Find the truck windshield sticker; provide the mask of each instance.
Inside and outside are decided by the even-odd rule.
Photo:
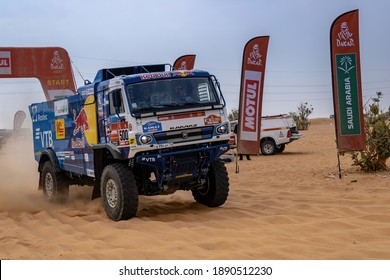
[[[172,120],[185,119],[198,117],[202,117],[205,116],[205,112],[204,111],[202,112],[195,112],[179,114],[174,114],[166,116],[159,116],[158,119],[160,121],[165,121]]]

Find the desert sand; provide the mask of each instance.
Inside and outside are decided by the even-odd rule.
[[[65,205],[51,204],[45,201],[41,191],[37,190],[38,178],[37,165],[33,158],[31,137],[11,139],[0,152],[0,259],[27,260],[36,259],[56,260],[145,259],[213,260],[217,259],[330,260],[348,259],[369,260],[390,259],[390,172],[366,174],[351,166],[351,158],[347,155],[341,157],[342,179],[338,178],[337,158],[333,120],[329,119],[313,119],[312,124],[301,139],[288,145],[283,153],[273,156],[252,156],[252,161],[239,161],[239,173],[235,173],[235,163],[227,163],[230,180],[230,192],[227,202],[219,208],[210,208],[196,203],[189,192],[180,191],[168,196],[141,197],[137,216],[127,221],[115,222],[107,219],[100,199],[90,200],[92,188],[71,186],[69,201]]]

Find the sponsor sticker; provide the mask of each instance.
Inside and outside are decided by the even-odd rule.
[[[65,139],[65,126],[64,119],[58,119],[56,120],[55,121],[56,138],[57,139]]]
[[[144,133],[149,132],[149,133],[151,132],[162,131],[162,124],[159,122],[154,121],[150,121],[148,122],[142,126],[143,130]]]
[[[211,115],[204,119],[205,126],[206,125],[210,125],[221,124],[222,122],[222,120],[220,116],[212,115]]]
[[[201,117],[205,116],[205,112],[204,111],[202,112],[195,112],[179,114],[174,114],[166,116],[160,116],[158,117],[158,121],[166,121],[170,120],[185,119],[190,118]]]
[[[69,114],[68,113],[68,99],[64,99],[62,100],[58,100],[54,102],[55,117],[56,116],[60,116]]]
[[[110,132],[111,130],[110,137],[110,142],[116,145],[121,146],[125,146],[129,145],[129,136],[128,123],[126,122],[117,122],[119,123],[114,123],[110,124]]]

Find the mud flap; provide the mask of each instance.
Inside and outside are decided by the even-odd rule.
[[[94,184],[92,193],[91,200],[93,200],[97,198],[101,197],[100,182],[100,180],[96,180]]]

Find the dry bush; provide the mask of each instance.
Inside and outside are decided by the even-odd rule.
[[[353,166],[359,166],[362,171],[369,172],[388,170],[386,163],[387,160],[390,156],[390,124],[389,122],[390,106],[387,112],[380,111],[380,100],[383,96],[381,92],[377,92],[377,97],[372,99],[373,103],[369,105],[369,109],[365,113],[365,118],[366,148],[362,151],[352,153]]]

